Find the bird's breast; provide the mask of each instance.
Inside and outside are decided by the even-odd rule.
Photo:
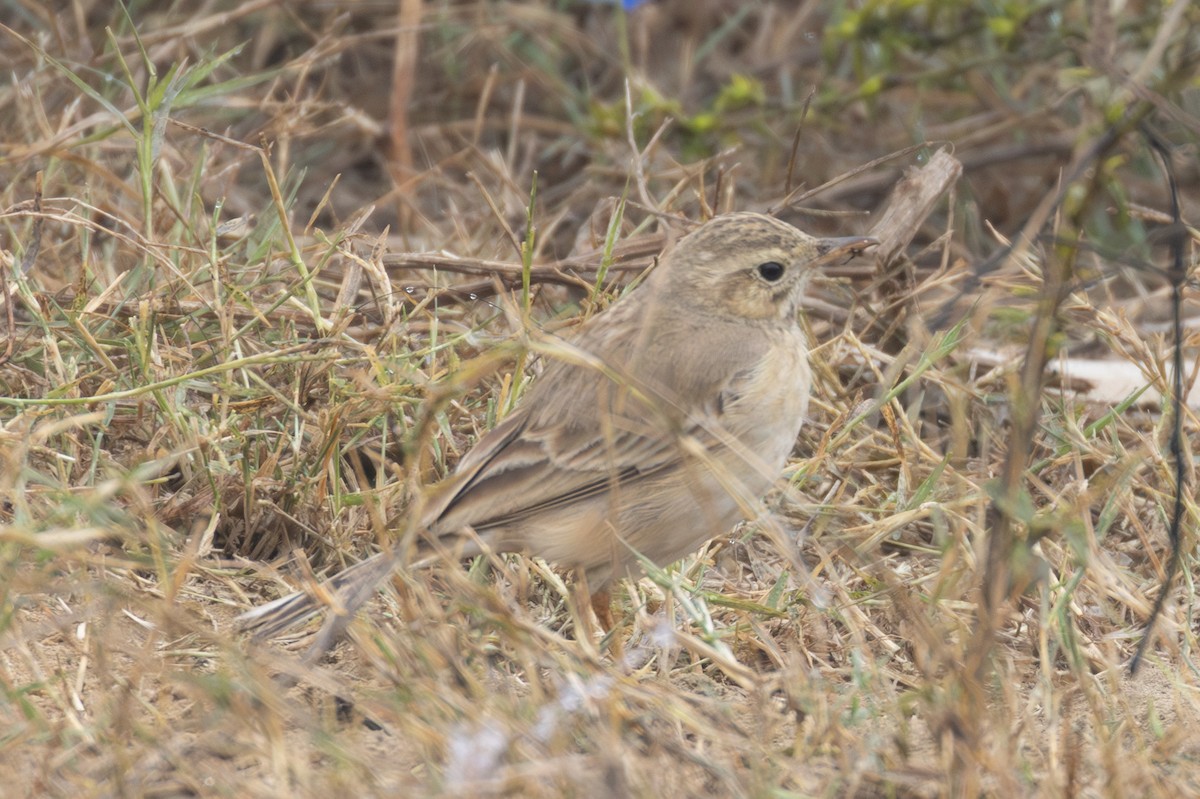
[[[749,364],[736,380],[735,397],[725,408],[722,424],[747,447],[756,453],[770,469],[781,469],[789,455],[807,412],[811,383],[807,343],[801,330],[795,329],[778,334],[756,364]]]

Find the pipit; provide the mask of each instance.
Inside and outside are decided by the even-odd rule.
[[[819,239],[771,217],[750,212],[716,217],[679,241],[638,288],[581,326],[573,342],[545,367],[517,408],[477,443],[425,504],[415,558],[448,549],[466,558],[479,554],[483,546],[495,552],[523,551],[580,572],[589,588],[603,596],[612,580],[641,573],[639,556],[661,566],[676,561],[749,516],[786,462],[806,414],[811,385],[807,341],[797,318],[801,296],[816,266],[855,254],[877,241],[864,237]],[[281,632],[328,605],[335,610],[310,653],[324,651],[383,580],[404,560],[398,547],[375,555],[339,573],[318,593],[298,592],[246,612],[238,621],[261,638]]]

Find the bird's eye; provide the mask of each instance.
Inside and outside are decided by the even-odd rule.
[[[757,273],[765,280],[772,283],[776,282],[782,278],[785,272],[785,267],[779,263],[774,261],[770,261],[761,264],[756,267]]]

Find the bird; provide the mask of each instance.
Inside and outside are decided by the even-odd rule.
[[[465,559],[484,551],[526,553],[574,570],[592,593],[593,607],[605,606],[612,581],[642,575],[641,557],[659,566],[672,564],[756,513],[756,505],[780,474],[805,420],[810,394],[809,345],[799,319],[800,303],[809,280],[822,264],[855,256],[879,242],[869,237],[818,238],[772,216],[748,211],[717,215],[683,237],[663,255],[641,284],[579,326],[573,338],[559,347],[515,409],[479,440],[422,506],[416,557],[450,549]],[[325,652],[384,580],[407,559],[393,546],[341,571],[316,592],[300,591],[244,612],[237,622],[257,640],[277,635],[329,607],[332,611],[308,657]]]

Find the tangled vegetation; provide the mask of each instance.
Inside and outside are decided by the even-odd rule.
[[[619,5],[577,1],[400,0],[393,4],[207,0],[199,4],[12,1],[0,19],[0,51],[11,79],[0,91],[0,775],[16,796],[474,795],[549,796],[1176,796],[1200,793],[1195,584],[1197,347],[1191,277],[1197,233],[1187,220],[1200,199],[1200,9],[1191,3],[958,2],[662,0]],[[327,661],[300,665],[309,629],[268,645],[253,645],[232,626],[238,613],[361,559],[397,530],[407,508],[516,403],[541,366],[530,331],[564,330],[615,301],[689,222],[741,209],[767,211],[823,236],[891,231],[878,259],[828,269],[806,307],[816,385],[810,417],[764,522],[746,524],[674,567],[620,588],[616,629],[602,641],[577,634],[570,576],[525,556],[483,557],[400,574]],[[1177,420],[1182,432],[1181,566],[1136,677],[1127,669],[1169,572],[1176,465],[1169,444]],[[1183,415],[1172,412],[1172,289],[1183,290]]]

